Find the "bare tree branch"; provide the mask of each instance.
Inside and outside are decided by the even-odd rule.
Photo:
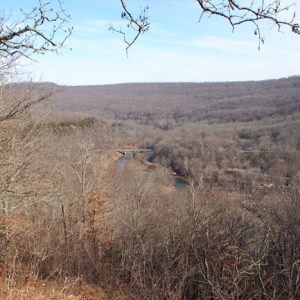
[[[298,35],[300,34],[300,26],[296,21],[295,4],[286,5],[282,0],[255,0],[249,1],[249,4],[244,4],[244,1],[238,0],[196,0],[202,11],[199,22],[204,15],[220,17],[225,19],[231,24],[233,31],[237,25],[238,26],[247,23],[254,25],[254,34],[258,37],[259,49],[264,40],[261,33],[261,25],[262,21],[267,21],[277,27],[279,32],[284,27],[290,29],[294,33]],[[132,14],[127,8],[125,0],[119,0],[124,11],[122,14],[122,18],[128,21],[127,27],[136,31],[137,32],[132,39],[127,39],[126,33],[121,29],[116,29],[111,26],[110,30],[122,34],[126,45],[126,51],[128,54],[128,49],[134,44],[141,34],[149,30],[150,24],[146,13],[150,7],[147,7],[142,10],[142,14],[136,18]]]
[[[0,69],[4,68],[8,65],[10,61],[14,60],[19,57],[23,57],[30,58],[34,53],[43,54],[55,51],[64,46],[66,39],[71,35],[73,28],[68,25],[71,17],[66,12],[63,7],[63,0],[39,0],[37,5],[29,12],[21,11],[23,18],[18,21],[12,21],[8,18],[4,16],[0,19]]]
[[[9,111],[4,111],[4,112],[0,110],[0,122],[13,119],[18,115],[22,114],[24,111],[28,111],[32,106],[38,103],[45,101],[45,100],[50,98],[54,93],[55,92],[48,92],[38,96],[36,99],[31,99],[32,95],[31,91],[29,95],[24,95],[21,99],[17,99],[8,110]],[[4,99],[0,99],[0,105],[3,106],[3,103]]]
[[[134,17],[130,11],[127,7],[124,0],[120,0],[123,10],[124,10],[121,15],[122,19],[127,20],[128,22],[127,27],[132,29],[134,33],[134,34],[132,38],[128,38],[125,32],[120,28],[121,29],[117,29],[113,26],[110,26],[109,30],[121,34],[126,45],[126,51],[128,57],[128,51],[131,46],[135,43],[140,36],[142,34],[149,30],[150,26],[149,19],[147,15],[147,11],[149,10],[149,7],[147,6],[141,9],[141,12],[138,17]]]
[[[300,29],[299,24],[295,22],[296,15],[294,11],[289,19],[283,15],[295,6],[293,4],[287,5],[283,5],[281,0],[268,1],[264,0],[253,0],[246,6],[238,3],[242,2],[238,0],[197,0],[198,3],[202,10],[202,14],[200,18],[205,14],[212,16],[218,16],[226,19],[231,24],[233,31],[236,26],[246,23],[252,23],[254,26],[254,34],[258,36],[259,48],[260,48],[261,43],[264,43],[264,39],[261,34],[260,21],[269,21],[271,24],[276,25],[279,32],[283,26],[284,27],[290,28],[292,32],[299,35],[300,33]]]

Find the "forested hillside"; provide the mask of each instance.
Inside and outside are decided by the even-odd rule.
[[[287,155],[292,162],[296,156],[293,154],[300,146],[299,128],[300,124],[300,77],[295,76],[290,78],[255,82],[197,83],[160,83],[128,84],[101,86],[56,87],[57,92],[48,102],[54,112],[61,116],[83,115],[109,121],[114,126],[128,126],[141,137],[133,143],[155,150],[152,160],[171,167],[181,175],[196,177],[200,170],[194,170],[197,166],[202,165],[201,170],[205,170],[212,175],[216,159],[227,168],[255,168],[263,173],[274,173],[279,176],[285,177],[290,172],[297,173],[296,169],[292,171],[286,166]],[[241,155],[241,151],[255,151],[251,153]],[[297,161],[288,165],[299,166]],[[281,166],[284,160],[285,167]],[[41,108],[45,110],[45,104]],[[267,152],[262,154],[258,151]]]
[[[295,76],[288,79],[270,80],[255,82],[199,83],[154,83],[93,86],[57,87],[59,91],[51,100],[55,110],[71,112],[80,112],[91,113],[95,115],[102,115],[106,113],[114,114],[120,117],[128,119],[146,119],[147,115],[156,117],[165,114],[178,121],[186,117],[189,121],[220,122],[229,122],[258,120],[271,117],[280,116],[284,117],[299,112],[300,77]]]

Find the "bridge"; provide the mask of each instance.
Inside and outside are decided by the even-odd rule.
[[[136,153],[143,153],[151,151],[150,149],[136,148],[120,148],[122,149],[118,149],[114,150],[124,155],[131,153],[133,154]]]

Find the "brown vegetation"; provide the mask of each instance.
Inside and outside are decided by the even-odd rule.
[[[0,299],[296,299],[300,298],[299,281],[300,225],[299,166],[299,77],[281,80],[252,83],[132,85],[101,87],[66,87],[52,102],[53,111],[40,118],[45,104],[30,110],[18,108],[12,118],[8,117],[12,101],[20,101],[23,89],[2,86],[0,134],[0,192],[1,208],[0,231]],[[189,188],[175,189],[169,174],[153,170],[148,172],[140,162],[142,154],[136,155],[120,170],[115,168],[114,161],[120,156],[114,151],[127,145],[151,149],[151,160],[172,169],[180,175],[188,176],[192,183]],[[43,89],[26,98],[31,103]]]

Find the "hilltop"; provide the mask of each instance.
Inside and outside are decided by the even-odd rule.
[[[159,115],[163,114],[179,118],[184,116],[197,121],[221,122],[226,121],[248,121],[252,119],[259,120],[266,117],[293,115],[300,111],[300,76],[275,80],[240,82],[206,83],[134,83],[110,85],[88,86],[59,86],[54,88],[58,91],[49,102],[55,111],[88,113],[94,116],[111,115],[123,118],[136,119],[147,114]]]

